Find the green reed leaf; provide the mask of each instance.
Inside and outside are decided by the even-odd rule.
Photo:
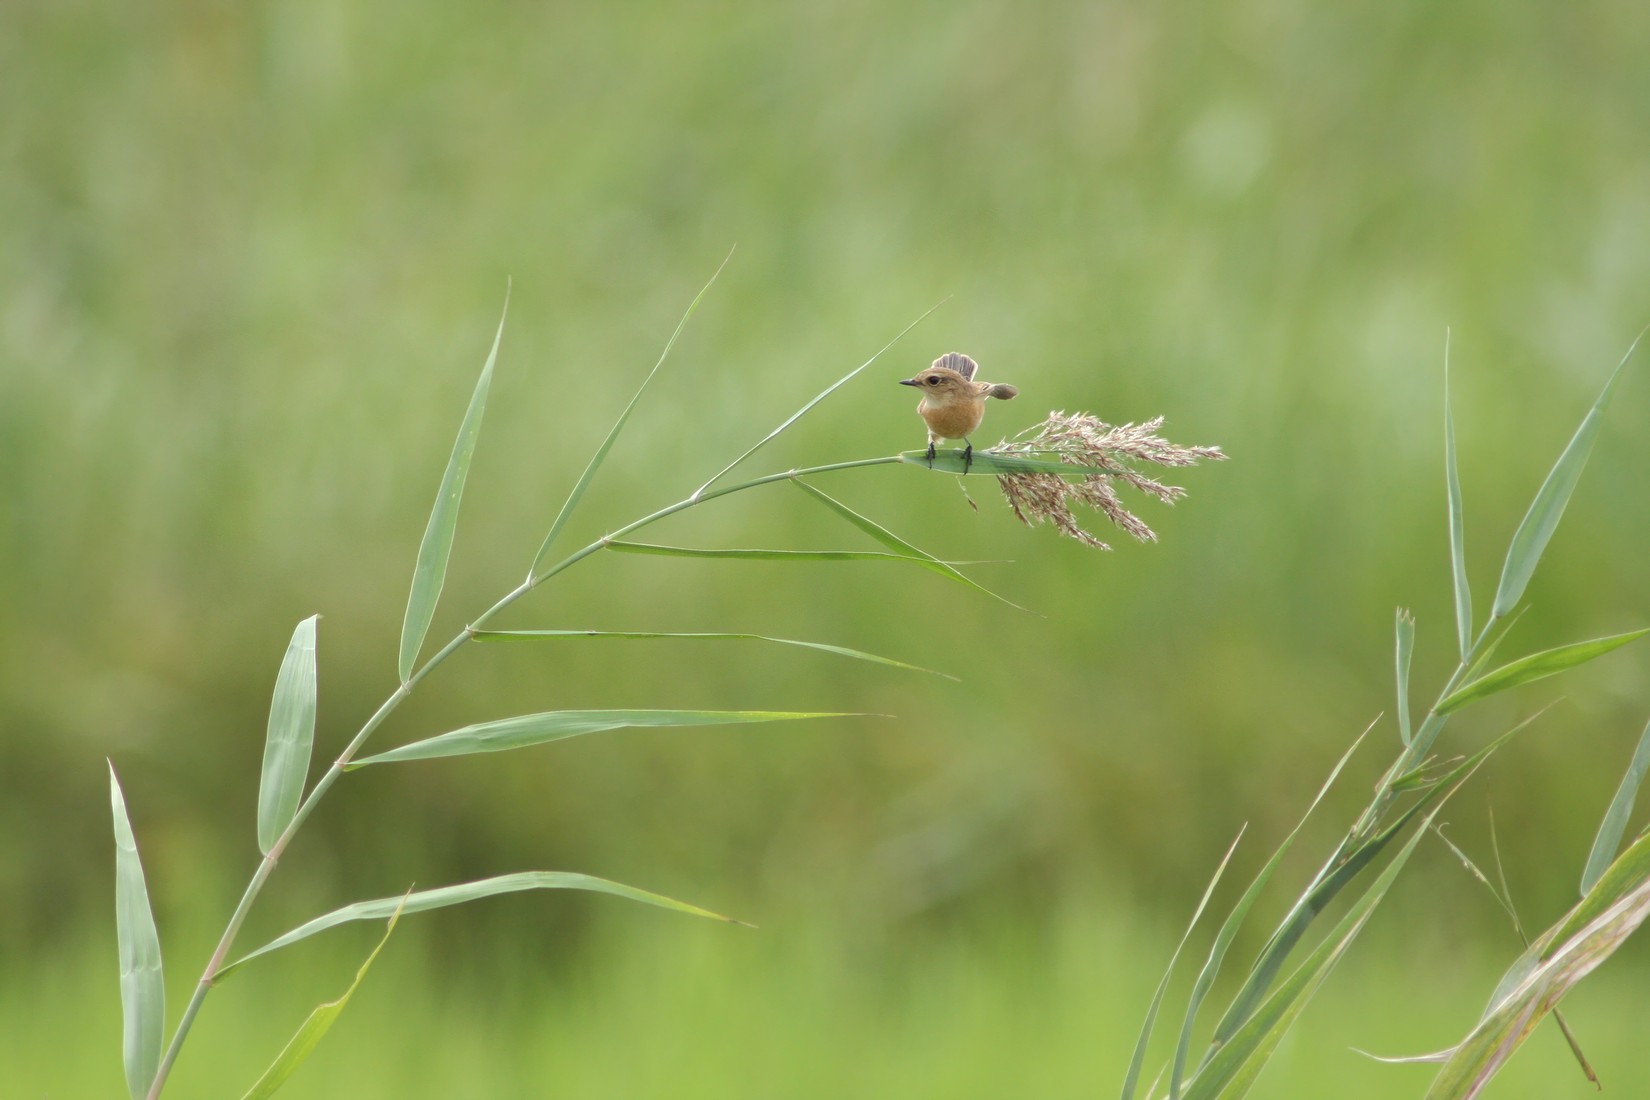
[[[657,361],[592,457],[564,503],[534,558],[529,571],[529,581],[534,580],[552,547],[641,398],[670,354],[689,321],[732,257],[732,250],[688,306],[664,347]]]
[[[1034,459],[976,449],[967,463],[964,459],[965,451],[961,449],[937,451],[933,459],[928,460],[925,450],[907,451],[899,453],[900,462],[952,474],[976,473],[996,475],[1034,473],[1052,473],[1071,478],[1110,473],[1103,468]]]
[[[1028,610],[970,579],[950,564],[907,542],[879,524],[798,477],[792,481],[797,487],[882,545],[899,555],[917,559],[922,567],[990,596],[1022,611]]]
[[[1484,675],[1447,696],[1435,706],[1435,713],[1445,715],[1490,695],[1573,668],[1629,643],[1650,632],[1649,628],[1559,647],[1520,658]]]
[[[702,485],[694,494],[695,498],[703,494],[719,480],[781,434],[827,397],[870,366],[901,339],[944,303],[943,299],[926,311],[858,367],[850,371],[809,401],[776,428]]]
[[[341,996],[314,1009],[263,1075],[244,1096],[242,1100],[266,1100],[276,1092],[311,1054],[339,1016],[392,934],[402,911],[399,905],[389,918],[384,934],[357,970],[354,980]]]
[[[1278,867],[1311,816],[1373,727],[1372,723],[1354,741],[1336,763],[1298,822],[1256,875],[1219,930],[1190,993],[1172,1065],[1169,1096],[1179,1098],[1182,1089],[1196,1017],[1221,967],[1230,945],[1256,900]]]
[[[1454,1048],[1426,1095],[1429,1100],[1470,1100],[1478,1095],[1540,1022],[1580,980],[1604,963],[1650,915],[1650,834],[1638,838],[1607,870],[1583,900],[1526,951],[1504,978],[1481,1022]]]
[[[1409,699],[1409,681],[1415,625],[1413,617],[1407,610],[1399,608],[1396,617],[1396,659],[1397,707],[1399,728],[1402,742],[1405,746],[1411,745],[1411,717]]]
[[[1210,1100],[1242,1097],[1247,1092],[1292,1024],[1364,927],[1379,902],[1384,899],[1438,810],[1433,810],[1388,863],[1386,867],[1330,933],[1243,1023],[1200,1069],[1184,1095],[1185,1100]]]
[[[380,763],[427,759],[517,749],[593,733],[625,728],[678,728],[851,716],[834,712],[718,711],[672,710],[568,710],[537,713],[472,725],[351,762],[347,770]]]
[[[711,632],[657,632],[558,630],[529,630],[499,631],[479,630],[472,632],[471,637],[480,642],[532,641],[571,638],[658,639],[713,640],[753,640],[804,648],[903,669],[922,672],[957,681],[955,676],[862,651],[828,644],[749,633]]]
[[[1188,925],[1174,951],[1153,996],[1127,1071],[1121,1093],[1122,1100],[1133,1100],[1143,1062],[1159,1009],[1180,954],[1191,936],[1243,835],[1242,829],[1227,850],[1205,890]]]
[[[218,971],[220,979],[248,962],[347,922],[384,919],[401,907],[406,914],[463,904],[505,894],[534,890],[569,889],[607,894],[695,916],[735,924],[744,922],[679,900],[601,878],[573,872],[527,871],[347,905],[318,917],[274,939]]]
[[[1444,399],[1446,476],[1453,585],[1460,657],[1463,663],[1467,662],[1471,649],[1472,622],[1471,595],[1465,563],[1463,505],[1459,479],[1449,380],[1449,346],[1447,333],[1444,363],[1445,395]]]
[[[115,849],[116,913],[123,1029],[123,1062],[128,1089],[134,1100],[146,1096],[158,1070],[162,1054],[165,1019],[165,990],[160,945],[141,862],[122,791],[111,762],[110,783]]]
[[[403,625],[398,658],[398,675],[403,684],[409,679],[432,620],[443,586],[452,547],[461,500],[480,428],[508,309],[509,293],[508,287],[505,304],[492,346],[465,413],[420,545]]]
[[[299,623],[292,636],[277,677],[269,719],[260,781],[257,824],[260,850],[267,855],[297,813],[311,758],[317,702],[316,633],[318,616],[312,616]]]
[[[714,559],[786,561],[900,561],[926,566],[926,559],[903,554],[866,551],[828,550],[782,550],[751,548],[693,548],[610,540],[604,544],[607,549],[622,553]]]
[[[1615,858],[1633,810],[1637,795],[1646,773],[1650,768],[1650,724],[1647,724],[1638,742],[1626,772],[1602,820],[1583,873],[1580,888],[1583,895],[1589,893]]]
[[[1537,493],[1510,544],[1492,611],[1494,617],[1504,616],[1517,605],[1579,481],[1601,422],[1603,412],[1625,366],[1643,337],[1642,332],[1620,361]]]

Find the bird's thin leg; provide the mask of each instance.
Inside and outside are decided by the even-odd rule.
[[[972,446],[971,442],[965,438],[964,467],[964,474],[966,475],[971,467],[972,453]]]
[[[931,437],[927,448],[926,457],[929,467],[932,468],[935,457],[935,442]]]

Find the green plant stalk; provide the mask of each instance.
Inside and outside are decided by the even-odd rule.
[[[697,505],[744,490],[813,475],[902,462],[897,455],[793,469],[720,488],[700,492],[651,513],[579,549],[539,575],[530,577],[478,616],[410,676],[377,709],[311,789],[250,880],[183,1013],[148,1092],[148,1100],[157,1100],[206,996],[224,964],[253,905],[293,836],[371,735],[425,676],[441,664],[492,618],[545,581],[628,534]]]

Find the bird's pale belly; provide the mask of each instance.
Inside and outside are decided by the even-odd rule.
[[[936,407],[925,400],[919,403],[918,409],[933,436],[942,439],[962,439],[970,435],[980,424],[984,413],[983,401],[971,406],[959,403]]]

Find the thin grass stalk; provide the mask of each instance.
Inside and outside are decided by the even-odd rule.
[[[900,456],[895,455],[792,469],[693,495],[653,512],[572,553],[541,574],[517,586],[473,620],[421,666],[383,702],[314,785],[254,873],[187,1004],[147,1095],[148,1100],[157,1100],[207,994],[223,966],[246,919],[289,842],[319,802],[383,721],[402,703],[421,680],[440,665],[497,614],[552,577],[607,546],[613,540],[704,502],[756,487],[836,471],[900,463]]]

